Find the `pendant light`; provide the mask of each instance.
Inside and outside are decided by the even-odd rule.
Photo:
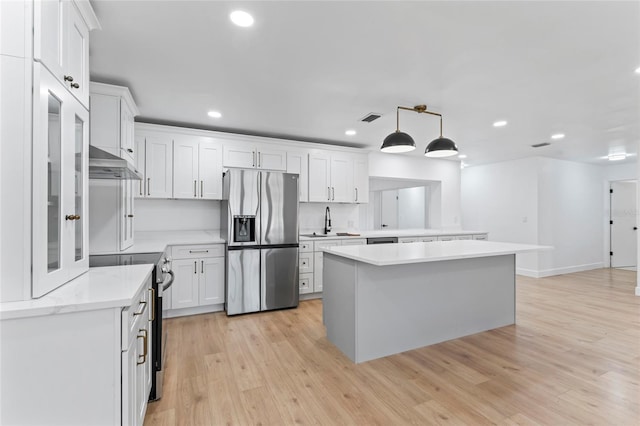
[[[415,143],[412,137],[406,133],[399,131],[399,109],[402,107],[397,107],[397,128],[395,132],[389,135],[385,138],[381,147],[381,152],[392,153],[399,153],[413,151],[416,147]]]
[[[442,115],[434,112],[428,111],[426,105],[418,105],[412,108],[397,106],[397,131],[386,137],[381,147],[381,151],[386,152],[406,152],[415,149],[415,143],[411,137],[405,133],[399,131],[399,110],[401,109],[420,113],[424,113],[440,117],[440,136],[429,143],[425,151],[425,156],[433,158],[440,158],[452,156],[458,154],[458,148],[452,140],[442,136],[442,130],[443,126]]]

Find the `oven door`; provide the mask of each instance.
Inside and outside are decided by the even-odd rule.
[[[164,365],[164,356],[166,345],[166,333],[163,329],[163,292],[167,290],[173,283],[174,277],[174,273],[164,267],[157,266],[156,272],[161,278],[155,281],[155,292],[156,296],[155,311],[155,319],[152,325],[152,356],[153,360],[152,387],[149,398],[150,402],[158,400],[162,397],[163,387]]]

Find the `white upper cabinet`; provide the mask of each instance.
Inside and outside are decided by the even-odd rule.
[[[46,1],[34,1],[34,59],[42,63],[81,103],[85,108],[89,108],[89,31],[100,27],[93,11],[88,1],[54,0]]]
[[[268,170],[280,170],[285,171],[287,167],[287,158],[285,150],[269,147],[268,144],[254,144],[236,141],[225,141],[223,155],[223,166],[237,168],[252,168]]]
[[[134,117],[139,113],[128,88],[124,87],[90,82],[90,101],[91,127],[90,144],[126,160],[132,164],[136,164],[134,133]]]
[[[360,155],[356,154],[354,157],[354,165],[353,169],[354,177],[354,202],[359,203],[369,203],[369,184],[368,161],[368,157],[365,153]]]
[[[154,135],[145,135],[145,183],[145,197],[150,198],[173,198],[173,193],[172,189],[173,187],[173,158],[172,139],[171,135]]]
[[[189,199],[222,199],[222,145],[211,138],[187,135],[174,135],[174,151],[173,166],[174,198]]]
[[[200,198],[205,199],[222,199],[222,145],[215,142],[199,142],[199,164]]]
[[[34,88],[33,121],[33,218],[39,218],[32,223],[33,265],[32,297],[39,297],[88,270],[88,197],[88,152],[89,120],[88,111],[74,99],[58,80],[43,66],[34,64]]]
[[[331,201],[334,202],[349,203],[354,202],[353,177],[353,160],[351,155],[339,153],[331,153]]]
[[[331,162],[330,155],[328,151],[313,150],[309,155],[309,173],[308,198],[310,202],[327,202],[331,201],[331,178],[330,172]]]
[[[289,150],[287,153],[287,173],[297,173],[299,176],[299,202],[305,202],[309,201],[309,188],[308,184],[309,180],[308,163],[308,153],[301,151],[293,151]]]
[[[340,152],[314,150],[309,155],[309,201],[351,203],[355,202],[354,175],[354,160],[351,154]]]

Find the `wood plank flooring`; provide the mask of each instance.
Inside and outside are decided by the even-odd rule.
[[[441,425],[489,425],[640,425],[640,297],[634,296],[636,272],[621,270],[602,269],[541,279],[517,277],[517,296],[516,325],[477,334],[357,365],[353,363],[327,341],[322,323],[322,300],[301,302],[298,309],[228,317],[223,312],[166,320],[165,325],[169,334],[164,397],[149,405],[144,425],[291,425],[296,424],[337,425]]]

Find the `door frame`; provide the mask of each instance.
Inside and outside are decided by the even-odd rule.
[[[605,255],[607,260],[605,263],[609,268],[613,268],[612,263],[612,257],[610,254],[612,250],[611,219],[613,221],[612,215],[611,192],[611,185],[615,182],[636,182],[636,194],[638,194],[638,186],[640,183],[639,179],[620,179],[608,180],[606,183],[606,203],[608,214],[606,218],[605,229],[605,242],[606,250]],[[640,197],[637,196],[636,201],[636,212],[640,214]],[[636,248],[640,254],[640,246],[638,238],[636,238]],[[637,261],[636,263],[636,267],[640,266]]]

